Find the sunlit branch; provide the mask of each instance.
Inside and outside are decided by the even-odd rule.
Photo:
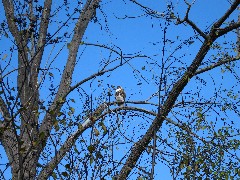
[[[86,29],[91,19],[97,8],[100,1],[101,0],[94,0],[92,1],[88,0],[85,5],[82,12],[81,13],[74,29],[74,34],[70,43],[69,42],[68,50],[69,48],[69,53],[66,65],[62,75],[59,88],[54,100],[53,104],[51,105],[50,110],[54,110],[57,112],[59,111],[63,104],[64,103],[59,103],[59,101],[64,101],[63,97],[69,92],[70,87],[72,79],[72,75],[74,70],[76,60],[78,49],[81,44],[82,39]],[[45,142],[49,135],[49,133],[53,125],[52,116],[48,113],[47,113],[39,129],[40,134],[41,133],[46,133],[43,142],[44,140]]]
[[[0,127],[1,129],[2,127],[1,131],[5,130],[3,129],[6,128],[8,127],[6,125],[10,123],[8,122],[12,120],[10,119],[12,119],[8,110],[8,106],[7,105],[4,101],[0,95],[0,114],[1,114],[3,118],[4,119],[0,121],[1,126]],[[0,136],[1,138],[1,134],[0,132]]]
[[[216,32],[216,35],[219,37],[225,34],[226,34],[231,31],[240,27],[240,22],[236,22],[238,23],[232,23],[228,26],[223,28],[215,28]]]
[[[193,102],[189,101],[191,102],[185,101],[184,102],[180,102],[175,104],[173,107],[177,107],[187,105],[210,105],[208,104],[212,105],[216,105],[221,103],[209,102]]]
[[[83,45],[94,46],[104,48],[116,53],[116,54],[120,56],[121,59],[123,57],[122,52],[122,51],[118,46],[117,48],[121,51],[119,52],[113,48],[105,45],[103,44],[98,44],[83,42],[80,43]]]
[[[37,44],[37,46],[36,50],[39,51],[33,61],[34,62],[32,66],[32,71],[35,72],[38,72],[38,69],[40,65],[43,53],[44,48],[43,47],[45,46],[46,42],[47,31],[50,19],[50,15],[52,3],[52,0],[45,0],[42,14],[41,19],[39,31],[39,36]],[[38,74],[36,73],[35,76],[38,76]],[[38,77],[34,77],[36,78]]]
[[[82,125],[83,128],[78,130],[78,131],[74,133],[71,137],[68,138],[67,142],[65,142],[61,149],[57,154],[55,158],[60,160],[64,157],[65,153],[69,151],[69,150],[70,149],[66,150],[66,147],[69,147],[69,149],[79,136],[81,134],[91,125],[92,125],[92,121],[89,117]],[[64,97],[65,99],[67,95],[74,90],[84,83],[96,77],[104,74],[108,72],[110,72],[114,70],[128,62],[129,61],[126,61],[122,64],[120,64],[110,69],[102,71],[98,73],[96,73],[90,76],[82,81],[81,81],[75,85],[71,87]],[[49,171],[49,167],[47,167],[45,171],[42,171],[42,175],[39,177],[44,176],[44,178],[47,170]],[[96,112],[100,109],[98,107],[96,111],[95,112],[95,113],[99,113],[100,112]],[[99,106],[101,110],[102,112],[105,108],[103,109],[101,109],[101,105]],[[52,162],[54,163],[57,161],[55,160]],[[70,144],[72,145],[69,145]],[[66,152],[63,152],[64,151]]]
[[[158,108],[159,104],[153,103],[146,101],[127,101],[124,103],[133,104],[144,104],[156,106],[157,106]]]
[[[110,72],[120,67],[124,64],[126,64],[124,63],[122,64],[120,64],[112,68],[105,70],[99,72],[92,75],[87,78],[86,78],[83,80],[79,82],[73,86],[71,86],[69,90],[66,94],[65,97],[71,92],[77,88],[84,83],[98,76],[102,76],[104,74],[108,72]]]
[[[15,20],[14,11],[13,1],[11,0],[2,0],[3,4],[6,14],[7,21],[9,28],[9,29],[13,36],[16,40],[17,44],[20,44],[20,38],[18,38],[18,34],[19,32],[16,24],[14,20]]]
[[[195,74],[196,75],[200,74],[213,69],[222,65],[225,64],[236,61],[240,60],[239,59],[239,57],[234,57],[232,58],[228,58],[225,60],[221,60],[216,63],[201,69],[197,70]]]
[[[147,14],[153,16],[157,18],[162,18],[166,15],[163,13],[159,13],[159,12],[152,9],[148,7],[143,5],[135,0],[131,0],[131,1],[143,9],[144,9]]]

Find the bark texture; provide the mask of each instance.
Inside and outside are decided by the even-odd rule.
[[[41,16],[40,23],[37,30],[38,35],[36,39],[31,39],[31,35],[29,29],[25,30],[19,29],[18,22],[16,16],[17,10],[16,4],[11,0],[2,0],[8,25],[8,27],[14,39],[18,53],[18,69],[17,86],[18,94],[17,98],[22,106],[15,115],[9,108],[8,104],[0,96],[1,111],[5,120],[0,122],[0,139],[8,157],[12,171],[12,179],[36,179],[36,171],[39,158],[41,153],[45,146],[51,130],[53,126],[53,120],[58,112],[62,108],[63,101],[69,92],[76,60],[78,49],[87,27],[98,7],[100,0],[88,0],[82,10],[75,26],[73,37],[70,43],[68,60],[63,73],[58,91],[52,104],[41,125],[38,121],[39,117],[38,113],[39,107],[39,87],[38,83],[39,71],[45,47],[46,48],[48,28],[51,17],[51,12],[52,0],[45,0]],[[48,170],[44,167],[38,179],[47,179],[58,164],[58,162],[47,166]],[[20,128],[16,127],[17,116],[20,117]],[[55,159],[59,162],[64,157],[56,155]],[[29,12],[28,17],[34,17],[33,11]],[[30,9],[32,6],[31,1],[28,1]],[[34,44],[33,48],[29,48],[31,43]],[[65,149],[65,144],[61,149]],[[63,156],[66,152],[64,150]]]

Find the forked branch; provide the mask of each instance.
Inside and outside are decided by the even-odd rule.
[[[179,95],[194,75],[201,64],[208,51],[209,51],[212,44],[216,39],[215,31],[209,34],[203,43],[196,56],[181,78],[175,83],[172,89],[169,94],[167,99],[163,105],[158,115],[154,120],[145,134],[139,141],[135,143],[131,150],[130,154],[127,159],[117,178],[120,180],[124,179],[128,179],[127,178],[129,174],[135,166],[142,153],[143,153],[148,145],[151,141],[153,137],[155,131],[158,131],[162,125],[163,122],[172,108]],[[231,7],[223,17],[221,17],[218,24],[219,24],[223,23],[223,19],[225,21],[228,16],[236,9],[239,4],[240,0],[236,0]]]

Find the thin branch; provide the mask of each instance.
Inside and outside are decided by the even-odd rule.
[[[177,24],[178,24],[184,23],[185,22],[189,24],[193,29],[194,30],[198,32],[204,39],[207,39],[207,35],[199,28],[198,27],[196,24],[189,19],[189,13],[191,8],[191,4],[186,3],[188,4],[188,8],[185,16],[183,20],[180,20],[178,17]]]
[[[238,23],[232,23],[228,26],[224,28],[216,28],[217,32],[216,30],[216,35],[219,37],[225,34],[226,34],[231,31],[240,27],[240,22],[236,22]]]
[[[196,71],[195,75],[197,75],[213,69],[227,63],[233,62],[239,60],[240,60],[239,57],[232,57],[234,58],[224,59],[226,60],[221,60],[216,63],[211,65],[198,70],[199,71]]]
[[[102,71],[101,71],[97,73],[93,74],[87,78],[86,78],[83,80],[79,82],[73,86],[69,88],[69,90],[64,97],[65,97],[71,92],[78,87],[84,83],[98,76],[102,76],[104,74],[108,72],[110,72],[122,66],[124,64],[120,64],[112,68]],[[126,63],[125,61],[124,65]]]
[[[4,123],[6,120],[6,122],[11,120],[11,118],[10,113],[9,113],[7,104],[5,103],[1,96],[0,97],[0,115],[1,113],[4,119],[2,120],[4,121],[0,121],[2,123]]]
[[[166,15],[163,13],[161,13],[152,9],[148,7],[143,5],[135,0],[129,0],[131,1],[142,8],[143,9],[144,9],[147,14],[153,16],[157,18],[162,18]]]
[[[154,131],[153,140],[153,148],[152,146],[153,150],[152,157],[152,162],[151,175],[150,174],[151,180],[155,179],[154,178],[154,173],[156,161],[156,146],[157,144],[156,131]]]
[[[115,51],[112,47],[109,47],[103,44],[98,44],[83,42],[81,42],[82,45],[86,45],[99,47],[104,48],[116,53],[118,55],[122,58],[122,51],[119,47],[120,51],[119,53],[116,49]]]
[[[197,25],[190,20],[188,19],[186,19],[186,22],[195,30],[205,39],[207,38],[206,34],[204,32],[200,30],[201,29],[197,27]]]
[[[53,167],[52,166],[56,163],[57,166],[56,160],[58,162],[59,162],[69,150],[74,142],[76,141],[79,136],[80,135],[93,123],[92,119],[87,119],[82,125],[83,128],[82,128],[78,130],[69,137],[62,147],[58,152],[54,160],[46,166],[46,169],[42,171],[41,176],[38,177],[47,177],[47,173],[49,176],[50,171],[49,166]],[[68,92],[63,97],[63,99],[65,99],[69,93],[70,93],[84,83],[98,76],[100,76],[108,72],[110,72],[120,67],[126,63],[128,63],[127,59],[123,64],[120,64],[112,68],[96,73],[81,81],[73,86],[69,88]],[[99,112],[99,110],[102,111],[105,109],[101,109],[101,104],[93,114],[98,114],[97,116],[103,112]],[[112,105],[115,103],[111,103],[108,105]],[[101,118],[100,116],[99,118]],[[42,178],[38,178],[40,179]],[[70,148],[67,148],[68,147]]]

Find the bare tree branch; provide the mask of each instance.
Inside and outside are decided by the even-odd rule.
[[[240,22],[236,22],[238,23],[232,23],[228,26],[224,28],[220,29],[222,28],[216,28],[217,31],[216,32],[217,36],[219,37],[231,31],[240,27]]]
[[[39,176],[38,179],[46,179],[53,171],[65,155],[70,150],[72,146],[78,138],[83,132],[94,124],[99,120],[106,116],[108,114],[110,114],[114,112],[116,113],[123,110],[130,111],[135,111],[140,112],[151,115],[155,117],[157,116],[157,114],[151,111],[149,111],[145,109],[133,107],[126,106],[122,107],[118,107],[114,109],[104,112],[104,110],[108,110],[108,106],[115,104],[117,102],[111,102],[113,103],[104,104],[106,103],[101,104],[93,113],[93,115],[86,120],[83,124],[79,126],[78,130],[68,137],[67,139],[62,146],[57,152],[54,158],[44,167]],[[166,118],[166,121],[179,127],[181,127],[182,126],[168,118]]]
[[[10,31],[15,39],[18,45],[19,44],[21,43],[21,37],[20,39],[18,35],[19,33],[18,28],[15,21],[16,19],[14,15],[15,13],[14,9],[13,2],[12,0],[2,0],[3,4],[7,20],[7,21],[9,28]]]
[[[183,20],[180,20],[178,17],[177,24],[185,23],[183,22],[185,22],[189,24],[193,29],[193,30],[197,31],[205,40],[207,38],[206,34],[202,31],[201,30],[196,24],[189,19],[189,13],[191,8],[191,4],[188,4],[188,8],[185,16]]]
[[[19,168],[19,164],[18,143],[19,142],[17,134],[14,127],[13,126],[12,122],[13,124],[14,119],[12,119],[7,107],[7,106],[1,96],[0,97],[0,111],[4,119],[2,120],[4,121],[0,121],[0,141],[3,146],[8,157],[10,163],[12,167],[12,171],[13,175],[16,175],[18,172]]]
[[[220,27],[225,21],[232,13],[238,6],[240,4],[240,0],[235,0],[231,5],[227,12],[215,23],[214,24],[212,27],[212,31],[213,30]]]
[[[97,8],[100,1],[101,0],[88,0],[85,5],[81,14],[76,24],[73,37],[69,45],[69,53],[66,66],[63,73],[58,91],[55,97],[54,101],[49,110],[49,111],[53,111],[53,109],[55,113],[54,117],[56,115],[56,111],[57,113],[61,107],[63,103],[64,99],[63,99],[69,91],[72,80],[72,74],[74,70],[78,49],[81,43],[83,36],[88,25]],[[44,143],[47,139],[53,125],[52,116],[51,114],[47,113],[39,129],[39,133],[43,133],[45,136],[43,140]],[[39,148],[42,149],[43,147]]]
[[[153,16],[157,18],[162,18],[166,15],[163,13],[161,13],[152,9],[148,7],[143,5],[135,0],[129,0],[131,1],[143,9],[144,9],[144,10],[148,15]]]
[[[135,143],[131,150],[131,152],[119,174],[118,178],[119,180],[127,178],[129,174],[135,166],[139,158],[145,149],[152,139],[153,137],[154,131],[158,131],[162,125],[163,122],[167,116],[174,104],[177,98],[180,93],[188,83],[192,77],[193,77],[208,51],[210,50],[211,45],[216,39],[215,31],[212,31],[207,37],[203,43],[200,49],[195,58],[182,77],[175,84],[169,94],[167,99],[163,105],[158,115],[154,120],[145,134],[139,141]],[[237,7],[240,1],[236,0],[231,7],[223,17],[221,17],[217,24],[218,25],[224,22],[223,20],[225,20]],[[215,26],[216,28],[216,23]]]
[[[98,72],[98,73],[93,74],[87,78],[86,78],[83,80],[79,82],[73,86],[71,86],[69,90],[64,97],[64,98],[71,92],[84,83],[98,76],[100,76],[108,72],[110,72],[122,66],[122,65],[128,62],[127,60],[125,63],[121,64],[118,65],[112,68]]]
[[[201,29],[197,27],[197,25],[190,20],[188,19],[186,19],[186,22],[195,30],[205,39],[207,38],[206,34],[204,32],[200,30]]]
[[[82,126],[80,123],[78,130],[68,137],[67,139],[60,149],[59,149],[54,158],[43,168],[38,177],[39,180],[43,179],[47,179],[51,174],[56,167],[65,155],[72,147],[72,146],[78,138],[82,133],[99,119],[100,119],[102,113],[108,106],[104,103],[103,103],[94,111],[93,115],[86,120],[89,123],[84,123]]]
[[[203,68],[196,71],[195,75],[197,75],[213,69],[227,63],[233,62],[239,60],[239,57],[235,57],[231,58],[228,58],[224,60],[225,59],[222,59],[216,63],[209,66]]]

